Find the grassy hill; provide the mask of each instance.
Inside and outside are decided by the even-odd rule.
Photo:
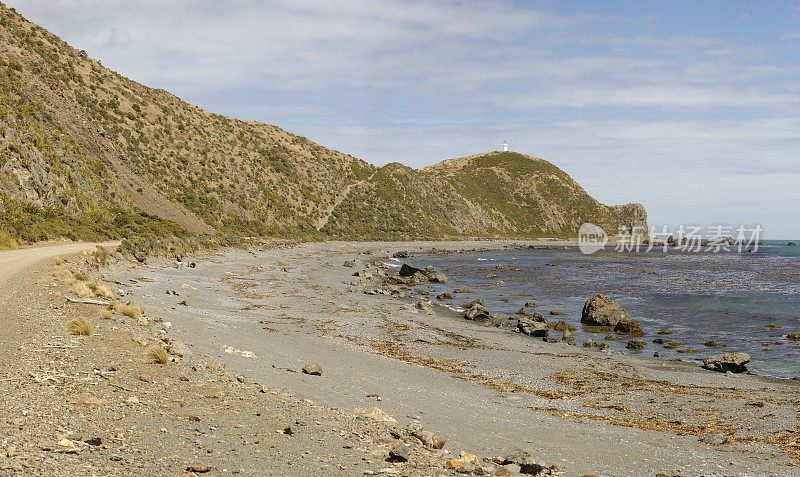
[[[420,171],[392,163],[380,169],[368,180],[355,186],[335,210],[323,231],[329,236],[355,240],[366,226],[370,236],[383,239],[496,238],[574,237],[580,224],[591,221],[614,233],[620,225],[643,225],[647,222],[644,209],[635,203],[615,208],[603,205],[590,196],[567,174],[545,160],[513,152],[491,152],[470,157],[445,161]]]
[[[30,242],[55,238],[92,239],[158,235],[167,236],[213,235],[369,239],[572,236],[580,221],[589,220],[613,227],[635,215],[644,216],[641,207],[615,209],[597,203],[561,170],[543,160],[512,153],[490,154],[446,162],[421,171],[394,164],[378,168],[344,153],[334,151],[270,125],[238,120],[207,112],[166,92],[146,87],[116,73],[0,4],[0,120],[0,242]]]

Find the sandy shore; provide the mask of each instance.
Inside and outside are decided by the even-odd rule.
[[[511,243],[419,243],[321,243],[259,251],[229,251],[195,259],[197,268],[179,267],[168,261],[152,261],[148,266],[119,265],[109,274],[131,299],[144,304],[148,313],[172,324],[170,336],[187,343],[194,353],[211,356],[224,362],[230,371],[274,388],[283,388],[339,410],[376,405],[402,422],[415,420],[448,439],[447,449],[456,452],[462,449],[485,455],[504,455],[521,448],[545,463],[558,465],[567,475],[600,474],[605,476],[654,475],[667,469],[680,469],[684,475],[800,475],[800,446],[798,438],[799,383],[746,375],[726,376],[691,365],[592,350],[560,343],[550,344],[503,330],[465,321],[444,310],[427,313],[416,309],[408,298],[366,295],[363,289],[375,286],[375,279],[354,277],[353,272],[378,273],[382,260],[399,250],[501,248]],[[318,362],[325,370],[321,377],[296,373],[308,361]],[[354,268],[343,264],[355,260]]]

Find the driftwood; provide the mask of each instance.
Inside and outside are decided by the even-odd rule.
[[[105,300],[91,299],[85,299],[75,298],[65,295],[66,300],[70,303],[91,304],[93,305],[108,306],[111,304],[110,302]]]

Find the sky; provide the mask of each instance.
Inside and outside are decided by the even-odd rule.
[[[419,168],[445,159],[498,149],[505,138],[511,149],[544,158],[568,172],[593,196],[607,204],[641,202],[647,208],[651,225],[762,226],[765,239],[800,238],[800,1],[577,1],[243,0],[3,0],[26,16],[120,73],[148,86],[166,89],[203,108],[234,117],[264,121],[378,165],[396,161]]]

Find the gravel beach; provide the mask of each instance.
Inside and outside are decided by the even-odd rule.
[[[132,300],[144,305],[148,314],[170,324],[166,333],[194,354],[218,360],[232,374],[345,411],[375,405],[402,423],[416,422],[447,439],[446,449],[456,455],[461,449],[484,456],[503,455],[522,449],[543,463],[556,465],[567,475],[640,476],[678,469],[683,475],[800,476],[800,445],[797,441],[800,382],[752,376],[715,373],[694,365],[587,349],[564,343],[547,343],[507,330],[471,322],[440,306],[420,307],[409,297],[364,293],[381,285],[382,275],[397,273],[383,264],[397,251],[417,252],[510,247],[512,243],[345,243],[329,242],[270,248],[257,251],[230,250],[192,259],[196,266],[155,259],[147,265],[118,264],[105,274]],[[301,372],[306,363],[316,363],[323,369],[320,377]]]

